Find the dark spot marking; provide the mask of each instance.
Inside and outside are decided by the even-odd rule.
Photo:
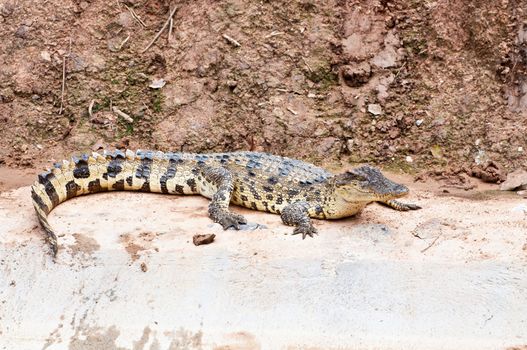
[[[274,185],[278,183],[278,178],[274,176],[272,176],[267,179],[267,180],[269,184]]]
[[[315,208],[315,212],[318,216],[319,215],[323,214],[323,208],[319,205],[318,204]]]
[[[184,187],[181,185],[176,185],[175,188],[176,193],[180,194],[184,194]]]
[[[197,192],[196,183],[197,182],[193,179],[188,179],[186,183],[190,187],[192,192],[195,193]]]
[[[99,192],[102,190],[100,183],[100,179],[95,179],[97,180],[90,181],[88,184],[88,190],[90,193],[94,193]]]
[[[256,175],[257,174],[253,171],[251,170],[249,171],[248,172],[249,176],[255,177]]]
[[[266,197],[268,200],[273,200],[273,195],[271,194],[267,194]]]
[[[40,196],[32,189],[31,191],[31,195],[33,200],[38,206],[45,214],[48,214],[50,210],[49,209]]]
[[[107,173],[102,175],[106,175],[109,177],[115,178],[123,169],[122,164],[125,160],[121,158],[114,158],[114,159],[110,161],[107,167]]]
[[[167,193],[168,193],[167,183],[167,179],[166,175],[162,175],[159,180],[160,184],[161,192],[166,194]]]
[[[173,154],[173,153],[169,155],[169,163],[167,167],[167,171],[160,177],[160,185],[162,193],[168,193],[167,182],[169,179],[174,178],[177,172],[177,167],[178,161],[182,159],[176,154]]]
[[[281,204],[283,203],[283,199],[282,195],[279,195],[276,200],[276,204]]]
[[[128,176],[126,179],[127,184],[130,186],[132,186],[133,182],[133,178],[132,176]]]
[[[48,196],[51,202],[53,207],[57,206],[60,203],[58,195],[54,186],[51,182],[50,180],[55,177],[53,173],[49,171],[42,173],[38,176],[39,183],[43,185],[46,193]]]
[[[75,169],[73,170],[73,174],[74,178],[89,178],[90,174],[90,173],[87,161],[87,156],[82,154],[82,158],[73,157],[72,159],[75,164]]]
[[[142,160],[148,160],[152,161],[153,159],[153,152],[151,151],[137,151],[136,154]]]
[[[242,201],[247,201],[248,200],[247,196],[242,194],[240,198],[241,198]]]
[[[288,195],[292,197],[298,195],[299,193],[299,191],[295,189],[292,189],[288,190]]]
[[[265,192],[273,192],[273,188],[268,186],[264,186],[262,187]]]
[[[124,179],[122,179],[117,181],[111,186],[116,190],[124,190]]]
[[[142,178],[145,180],[140,190],[145,192],[149,192],[150,190],[149,178],[150,176],[152,164],[153,162],[152,158],[152,154],[151,152],[147,152],[145,153],[140,153],[141,159],[141,163],[138,167],[136,171],[135,176],[138,178]]]
[[[228,198],[225,195],[225,191],[218,191],[216,195],[218,200],[223,201],[224,201]]]
[[[255,210],[257,210],[257,206],[255,202],[251,202],[251,208]]]
[[[245,188],[242,186],[240,186],[239,189],[240,192],[245,192]]]
[[[145,181],[142,186],[140,190],[146,192],[150,192],[150,184],[148,180],[145,180]]]
[[[299,185],[302,187],[306,187],[311,185],[314,184],[310,181],[312,180],[301,180],[300,182],[299,180]]]
[[[75,197],[78,191],[79,189],[80,191],[80,186],[76,184],[74,180],[72,180],[65,184],[65,186],[67,195],[67,199],[69,199]]]

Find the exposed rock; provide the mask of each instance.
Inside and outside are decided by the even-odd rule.
[[[369,104],[368,107],[368,112],[375,116],[380,115],[383,113],[382,108],[379,104]]]
[[[78,72],[86,70],[87,64],[83,58],[77,54],[72,52],[73,53],[70,53],[67,59],[70,62],[67,66],[67,70],[69,73],[74,72]]]
[[[25,25],[20,25],[15,32],[15,36],[22,39],[27,39],[28,37],[28,35],[29,27]]]
[[[51,62],[51,56],[49,52],[47,51],[41,51],[40,53],[40,57],[43,58],[41,59],[47,62]]]
[[[505,182],[501,183],[500,190],[505,191],[510,191],[518,189],[527,189],[527,171],[520,168],[508,174],[507,175]]]
[[[388,68],[396,66],[398,55],[395,49],[391,47],[387,47],[381,51],[377,54],[374,57],[371,61],[372,64],[380,68]]]
[[[346,84],[351,87],[358,87],[363,85],[368,82],[371,76],[371,66],[367,62],[363,62],[355,66],[347,65],[342,67],[342,76]]]
[[[193,236],[193,244],[197,246],[202,245],[209,244],[213,242],[215,237],[215,234],[199,234]]]
[[[203,83],[198,80],[193,79],[191,80],[181,80],[167,86],[163,91],[165,98],[165,106],[168,108],[178,107],[179,106],[188,104],[198,99],[201,94],[203,90]]]
[[[132,28],[134,25],[134,20],[131,14],[127,11],[124,11],[120,13],[117,20],[117,23],[126,28]]]
[[[486,182],[495,183],[505,180],[505,176],[503,170],[499,165],[492,161],[488,161],[483,164],[478,165],[471,169],[471,175],[478,178],[479,178]]]
[[[382,101],[389,97],[388,90],[388,89],[390,85],[394,80],[394,74],[390,73],[385,77],[383,77],[379,79],[379,83],[378,84],[375,88],[376,91],[377,89],[377,95],[378,99]]]
[[[389,32],[386,36],[384,40],[384,49],[379,52],[372,58],[371,63],[376,66],[383,69],[392,67],[396,66],[398,61],[400,58],[400,53],[396,50],[399,45],[399,40],[393,32]]]
[[[158,79],[153,79],[149,87],[153,89],[160,89],[166,85],[166,81],[162,78]]]

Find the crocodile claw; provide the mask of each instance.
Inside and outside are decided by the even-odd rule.
[[[303,226],[297,226],[294,230],[292,235],[302,234],[302,239],[305,239],[307,235],[308,236],[313,237],[314,234],[318,234],[316,228],[311,225],[307,226],[301,225]]]
[[[225,213],[225,214],[221,216],[217,222],[221,225],[222,225],[223,229],[226,230],[231,227],[232,227],[237,230],[241,229],[240,228],[240,224],[245,224],[248,222],[247,221],[242,215],[233,213]]]

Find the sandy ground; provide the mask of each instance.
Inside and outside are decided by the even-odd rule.
[[[291,229],[282,225],[279,216],[236,208],[251,221],[265,226],[239,232],[223,230],[206,217],[207,200],[199,197],[183,197],[138,193],[108,193],[76,198],[59,206],[51,215],[50,221],[60,236],[60,250],[55,263],[51,258],[31,206],[28,186],[0,194],[0,349],[377,349],[503,349],[527,345],[527,202],[512,194],[486,191],[445,194],[429,185],[415,185],[411,200],[423,206],[421,211],[402,213],[372,204],[359,217],[333,222],[316,221],[320,234],[312,240],[290,235]],[[191,236],[199,233],[215,233],[218,237],[212,245],[194,247]]]

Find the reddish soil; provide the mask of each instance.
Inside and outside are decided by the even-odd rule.
[[[170,41],[166,30],[148,51],[143,50],[168,18],[171,2],[160,0],[86,1],[46,1],[36,6],[32,0],[0,0],[0,121],[0,166],[26,168],[31,175],[48,163],[72,154],[105,148],[122,147],[201,152],[243,150],[265,151],[341,167],[364,161],[415,174],[433,169],[432,176],[448,178],[471,175],[498,183],[513,169],[527,166],[527,77],[526,69],[527,25],[523,22],[527,9],[525,1],[506,0],[478,1],[327,0],[263,1],[234,0],[206,1],[173,1],[177,7]],[[2,189],[29,182],[23,177],[14,179],[0,171]],[[157,78],[167,82],[161,89],[148,87]],[[242,44],[239,48],[223,38],[224,33]],[[130,117],[125,119],[113,111],[114,106]],[[64,66],[65,80],[63,103],[61,93]],[[133,11],[147,26],[142,25],[132,14]]]

